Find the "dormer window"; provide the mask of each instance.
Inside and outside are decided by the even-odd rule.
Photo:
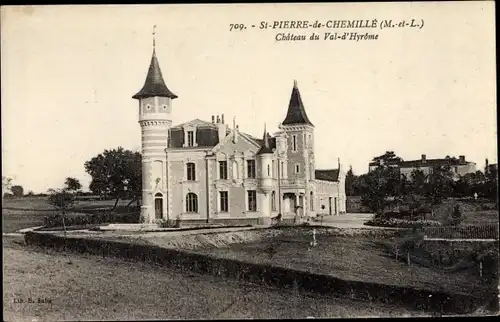
[[[187,134],[187,139],[188,147],[193,147],[194,145],[194,131],[188,131]]]

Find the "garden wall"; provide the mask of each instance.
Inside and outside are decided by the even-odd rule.
[[[485,301],[466,295],[455,295],[403,287],[344,280],[327,275],[316,274],[293,269],[245,262],[233,259],[219,258],[203,254],[199,254],[185,250],[169,249],[151,245],[141,245],[109,240],[71,237],[67,238],[50,234],[30,232],[25,235],[26,244],[35,245],[88,253],[103,256],[111,256],[157,263],[172,267],[187,269],[200,273],[205,273],[239,279],[251,282],[259,283],[305,291],[310,291],[322,294],[333,294],[360,300],[373,300],[388,303],[405,305],[424,310],[431,310],[443,313],[471,313]],[[496,299],[497,293],[491,295]]]

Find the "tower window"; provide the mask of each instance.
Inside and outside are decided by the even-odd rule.
[[[271,173],[270,165],[267,165],[267,175],[270,176],[271,175],[270,171]]]
[[[292,137],[292,151],[295,152],[297,151],[297,137],[298,136],[294,135]]]
[[[275,191],[272,191],[271,196],[271,207],[272,211],[276,211],[276,195]]]
[[[310,193],[310,210],[313,211],[314,211],[314,198],[313,198],[314,196],[312,190]]]
[[[219,175],[220,179],[225,180],[227,180],[227,175],[228,177],[227,170],[227,161],[219,161]]]
[[[257,199],[256,190],[249,190],[247,191],[248,203],[248,211],[256,211],[257,209]]]
[[[255,160],[247,160],[247,177],[250,178],[254,178],[256,177]]]
[[[219,192],[220,200],[220,212],[228,212],[228,192],[226,191],[221,191]]]
[[[196,180],[195,165],[194,163],[187,163],[187,180],[190,181],[194,181]]]
[[[191,213],[197,213],[198,211],[198,204],[197,195],[193,193],[188,193],[186,197],[186,212]]]
[[[298,174],[299,174],[300,170],[300,166],[301,165],[297,164],[295,166],[295,173]]]
[[[189,131],[187,132],[188,140],[188,147],[193,147],[194,145],[194,131]]]

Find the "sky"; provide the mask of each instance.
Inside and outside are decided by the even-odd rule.
[[[211,121],[211,115],[223,114],[229,124],[234,117],[241,131],[260,137],[265,123],[269,132],[277,131],[286,114],[294,79],[297,80],[308,117],[315,126],[316,168],[335,168],[339,157],[344,168],[352,165],[355,174],[365,173],[372,158],[390,149],[405,160],[419,159],[422,153],[429,158],[464,155],[483,169],[486,157],[492,164],[497,160],[495,39],[494,2],[429,3],[197,5],[59,6],[1,7],[2,174],[13,178],[13,182],[37,193],[62,186],[66,177],[77,177],[86,189],[91,179],[84,169],[84,163],[103,151],[121,146],[139,152],[141,136],[138,121],[138,103],[131,98],[143,85],[152,54],[152,29],[156,23],[156,52],[166,84],[179,98],[173,101],[172,123],[178,124],[197,118]],[[423,28],[354,29],[259,29],[260,22],[295,20],[322,21],[343,20],[424,20]],[[347,32],[379,34],[378,40],[350,41],[322,41],[324,32]],[[280,33],[310,36],[314,32],[322,37],[316,41],[275,41],[275,35]],[[247,29],[230,31],[230,24],[245,24]]]

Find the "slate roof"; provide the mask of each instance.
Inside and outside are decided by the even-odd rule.
[[[178,96],[171,92],[166,85],[162,76],[161,70],[157,59],[155,51],[153,49],[153,54],[151,60],[147,76],[143,87],[138,93],[133,96],[134,99],[140,99],[144,98],[157,96],[164,97],[168,97],[175,100]]]
[[[315,179],[320,180],[326,181],[337,182],[339,181],[339,169],[329,169],[325,170],[315,170]]]
[[[313,126],[313,125],[308,118],[306,113],[296,81],[294,81],[294,86],[291,95],[288,109],[286,117],[282,123],[283,125],[302,124],[307,124]]]
[[[272,154],[274,153],[269,143],[269,138],[270,136],[266,129],[266,127],[264,127],[264,132],[262,141],[260,149],[258,150],[257,155],[266,154]]]

